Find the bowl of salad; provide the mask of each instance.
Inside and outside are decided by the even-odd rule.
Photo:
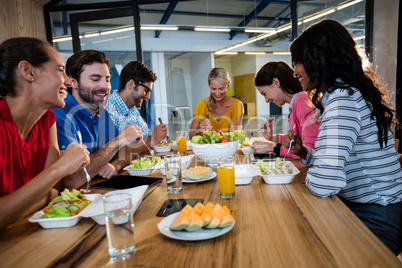
[[[167,152],[171,151],[171,148],[172,142],[163,141],[161,142],[153,147],[153,148],[156,153],[160,153]]]
[[[128,171],[130,175],[135,176],[143,176],[150,175],[152,171],[154,171],[157,164],[161,162],[161,158],[159,157],[155,157],[154,161],[150,158],[144,157],[140,157],[142,158],[132,161],[131,165],[125,167],[124,170]]]
[[[282,159],[277,156],[276,161],[264,162],[262,160],[258,160],[256,164],[260,169],[262,173],[262,176],[266,184],[288,184],[292,182],[295,176],[301,172],[296,168],[292,162],[288,161],[282,161]]]

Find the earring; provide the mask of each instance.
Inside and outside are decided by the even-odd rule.
[[[33,81],[34,81],[34,78],[30,79]]]

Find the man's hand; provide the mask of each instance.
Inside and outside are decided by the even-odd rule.
[[[110,179],[108,178],[110,178],[118,173],[118,170],[122,167],[116,167],[109,163],[107,163],[98,174],[100,176],[104,178]]]
[[[151,142],[150,146],[152,147],[158,144],[165,138],[166,138],[167,134],[167,128],[165,124],[161,124],[157,126],[156,126],[153,131],[151,137]]]
[[[117,137],[118,142],[120,147],[133,143],[135,140],[137,144],[138,143],[141,142],[143,136],[142,135],[142,131],[140,127],[134,124],[130,125],[126,125]]]

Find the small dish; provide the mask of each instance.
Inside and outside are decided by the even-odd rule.
[[[128,171],[130,175],[135,176],[143,176],[150,175],[155,169],[156,164],[154,167],[147,169],[130,169],[130,166],[126,166],[125,168],[122,169]]]
[[[266,183],[269,184],[287,184],[291,183],[296,175],[300,173],[300,171],[296,168],[292,162],[286,161],[285,162],[286,164],[290,164],[289,165],[292,169],[293,173],[292,174],[288,174],[270,175],[261,175]],[[276,163],[272,162],[272,166],[273,165]]]
[[[194,155],[181,156],[182,161],[182,165],[181,165],[183,169],[187,169],[190,165],[192,161],[192,160],[195,155],[193,154]],[[165,163],[163,159],[161,162],[154,166],[154,168],[159,169],[160,173],[165,176],[166,175],[165,168]],[[163,158],[170,157],[178,157],[178,155],[174,154],[170,155],[163,156],[165,157]]]
[[[246,146],[239,149],[241,150],[243,154],[254,154],[254,150],[250,147],[252,146]]]
[[[259,176],[263,175],[259,167],[255,165],[248,164],[245,164],[241,165],[235,165],[235,184],[238,185],[250,184],[254,176]]]
[[[156,153],[160,153],[167,152],[171,151],[171,146],[154,146],[153,148]]]
[[[194,180],[185,178],[182,178],[182,182],[185,183],[197,183],[206,181],[214,179],[217,175],[217,173],[216,172],[212,172],[211,176],[207,178],[198,180]]]
[[[170,230],[170,226],[173,221],[179,212],[170,215],[165,218],[157,225],[160,232],[164,235],[170,238],[178,240],[189,241],[198,241],[210,239],[221,236],[227,233],[232,230],[235,224],[235,220],[231,226],[224,228],[205,229],[203,228],[193,232],[181,231],[174,231]]]

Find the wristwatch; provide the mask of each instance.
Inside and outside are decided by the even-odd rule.
[[[275,146],[273,151],[278,155],[276,156],[280,156],[280,151],[282,144],[281,143],[277,143],[276,146]]]

